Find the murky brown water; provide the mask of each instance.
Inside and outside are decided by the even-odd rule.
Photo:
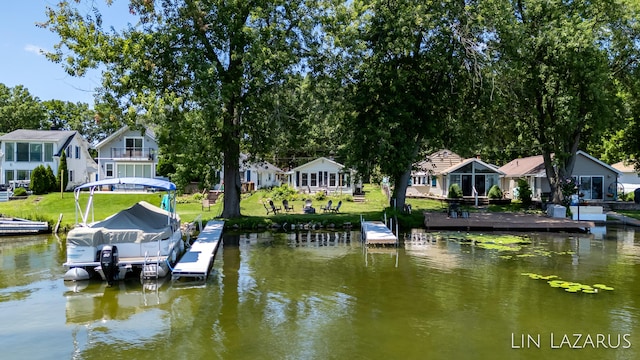
[[[640,293],[638,279],[640,272],[640,233],[632,229],[609,228],[605,235],[530,235],[533,242],[516,252],[493,250],[445,239],[394,249],[365,249],[360,245],[358,232],[226,235],[207,283],[161,281],[142,284],[135,280],[127,280],[110,289],[101,283],[67,284],[63,283],[64,242],[51,237],[0,238],[0,346],[3,359],[372,359],[640,359]],[[534,280],[521,273],[556,275],[564,280],[589,284],[603,283],[616,289],[595,294],[571,293],[549,286],[545,280]]]

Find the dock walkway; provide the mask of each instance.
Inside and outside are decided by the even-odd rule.
[[[224,225],[224,221],[213,220],[208,222],[195,241],[175,266],[172,273],[172,279],[183,277],[201,278],[206,279],[211,268],[220,243]]]
[[[554,218],[541,215],[517,213],[504,213],[474,212],[470,213],[468,218],[449,218],[446,213],[436,212],[425,212],[425,227],[429,230],[450,230],[473,231],[544,231],[587,232],[592,228],[595,227],[595,223],[591,221],[580,221],[563,218]]]
[[[397,237],[393,233],[383,222],[379,221],[362,221],[362,228],[363,240],[366,245],[396,245],[398,241]]]

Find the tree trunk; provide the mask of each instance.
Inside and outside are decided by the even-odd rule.
[[[223,167],[224,173],[224,196],[222,217],[227,218],[236,218],[241,216],[240,208],[241,184],[239,169],[240,163],[240,148],[239,123],[239,116],[235,110],[235,107],[231,101],[227,109],[232,109],[223,115],[223,149],[224,163]]]
[[[395,205],[397,209],[403,210],[405,205],[406,199],[406,192],[411,174],[411,167],[399,176],[395,177],[394,190],[393,194],[391,198],[391,202],[390,206],[392,207]],[[393,203],[395,198],[395,204]]]

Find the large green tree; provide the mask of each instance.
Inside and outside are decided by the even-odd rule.
[[[547,177],[550,182],[555,202],[559,202],[562,196],[558,183],[572,174],[576,152],[582,145],[584,149],[591,139],[598,139],[604,131],[619,121],[620,100],[617,96],[619,89],[615,76],[626,59],[625,46],[634,46],[634,41],[626,32],[638,18],[634,1],[624,1],[500,0],[485,0],[484,5],[488,44],[497,77],[495,95],[502,105],[500,130],[503,134],[516,134],[511,139],[511,146],[543,155]]]
[[[404,0],[400,1],[352,1],[335,11],[333,21],[327,24],[327,31],[331,36],[332,54],[336,55],[340,65],[331,70],[342,88],[346,88],[354,106],[346,128],[349,132],[348,145],[349,162],[365,175],[375,168],[390,176],[394,185],[393,194],[396,206],[403,208],[411,170],[424,148],[436,148],[442,144],[455,142],[465,108],[472,108],[477,97],[471,96],[479,87],[477,67],[481,59],[474,28],[474,20],[470,13],[474,6],[474,2],[431,2]]]
[[[19,85],[12,88],[0,83],[0,133],[13,131],[19,129],[41,129],[45,121],[45,112],[41,103],[37,97],[32,96],[24,86]]]
[[[103,64],[106,68],[103,78],[103,99],[128,111],[133,119],[170,125],[174,132],[162,135],[168,139],[174,134],[183,141],[170,149],[190,159],[192,163],[223,164],[225,189],[223,217],[240,217],[240,191],[239,158],[242,144],[249,153],[257,155],[270,149],[258,148],[253,144],[269,145],[270,126],[264,125],[276,119],[271,110],[276,109],[272,95],[288,74],[302,69],[300,60],[311,47],[305,38],[313,29],[311,18],[316,4],[300,0],[249,1],[191,0],[157,1],[147,0],[130,0],[129,12],[140,21],[123,29],[104,29],[100,12],[95,1],[62,1],[54,8],[48,9],[48,21],[41,25],[60,35],[61,41],[49,58],[63,63],[70,74],[81,75],[89,68]],[[186,120],[190,113],[199,113],[193,117],[200,125]],[[193,157],[194,148],[202,155]]]

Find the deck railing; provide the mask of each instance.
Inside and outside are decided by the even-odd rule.
[[[128,148],[111,148],[110,151],[111,158],[118,159],[133,159],[154,160],[157,152],[157,150],[153,148]]]

